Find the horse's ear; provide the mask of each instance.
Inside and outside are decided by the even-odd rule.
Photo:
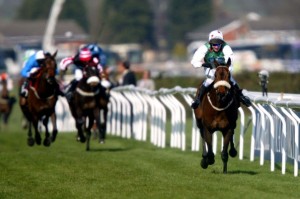
[[[57,54],[58,50],[56,50],[53,54],[52,56],[55,58]]]
[[[228,68],[231,64],[231,58],[228,58],[228,60],[226,64],[226,65]]]

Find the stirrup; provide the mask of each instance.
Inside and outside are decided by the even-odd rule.
[[[196,109],[200,104],[200,100],[198,99],[196,99],[193,103],[192,101],[191,107],[192,109]]]

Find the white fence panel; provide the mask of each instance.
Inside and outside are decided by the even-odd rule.
[[[186,105],[190,105],[196,92],[196,88],[185,88],[177,87],[170,89],[161,89],[157,91],[151,91],[131,86],[113,88],[110,93],[111,95],[109,106],[107,129],[108,134],[122,137],[127,139],[131,138],[142,141],[149,141],[157,147],[165,148],[169,142],[171,148],[178,148],[183,151],[186,150],[186,133],[191,133],[191,147],[191,151],[200,151],[200,134],[196,124],[194,113],[192,115],[193,120],[191,132],[186,132],[186,122],[187,114],[185,108]],[[245,94],[251,98],[253,104],[249,109],[251,114],[248,123],[252,128],[250,151],[250,161],[254,161],[255,154],[260,157],[259,165],[263,165],[266,159],[270,160],[270,170],[275,171],[275,163],[281,162],[282,166],[282,174],[286,174],[286,162],[293,162],[294,166],[294,176],[298,176],[299,164],[300,159],[299,152],[299,127],[300,119],[297,112],[293,108],[300,108],[300,95],[292,94],[268,93],[268,97],[262,97],[261,92],[252,92],[244,91]],[[56,107],[58,119],[58,127],[59,131],[76,131],[74,119],[72,117],[65,99],[60,97]],[[245,124],[245,114],[243,109],[239,108],[240,129],[239,144],[239,159],[243,159]],[[166,127],[169,123],[167,119],[167,111],[169,109],[171,130],[170,137],[167,137]],[[217,135],[215,132],[213,146],[214,152],[217,152]],[[184,104],[178,99],[178,95],[182,97]],[[149,129],[149,135],[146,134]]]

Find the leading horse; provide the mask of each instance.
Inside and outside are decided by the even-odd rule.
[[[28,138],[27,142],[29,146],[33,146],[34,144],[41,145],[41,137],[38,124],[41,120],[45,128],[45,138],[43,142],[44,146],[50,146],[51,142],[55,141],[57,134],[56,119],[55,110],[55,106],[58,99],[57,92],[58,87],[55,77],[56,73],[57,65],[55,58],[57,53],[57,50],[53,55],[49,54],[50,53],[45,54],[45,59],[36,73],[35,72],[31,78],[30,76],[30,84],[27,99],[23,97],[20,97],[19,103],[22,111],[29,123],[28,128]],[[48,122],[50,117],[51,117],[53,128],[52,136],[51,137],[48,128]],[[31,126],[33,125],[35,132],[36,133],[33,139],[32,134]]]
[[[79,81],[73,96],[69,102],[69,106],[73,117],[75,121],[78,134],[78,140],[83,143],[87,141],[86,148],[87,151],[90,150],[90,146],[91,130],[93,126],[95,120],[99,135],[99,142],[104,143],[106,131],[106,124],[108,108],[107,106],[108,102],[108,99],[105,88],[101,86],[100,81],[99,75],[99,71],[97,67],[91,66],[85,66],[83,69],[83,78]],[[101,124],[100,117],[100,110],[103,110],[103,121]],[[87,119],[89,124],[86,126]],[[87,133],[85,138],[84,131]]]
[[[228,151],[228,147],[230,143],[229,156],[234,157],[238,154],[234,146],[233,137],[236,126],[236,122],[238,118],[239,101],[235,92],[231,87],[230,80],[230,75],[229,66],[231,65],[231,61],[229,58],[226,65],[221,65],[215,61],[215,66],[217,66],[214,81],[210,87],[208,92],[203,98],[201,104],[194,112],[198,127],[200,131],[202,139],[203,154],[202,155],[201,166],[204,170],[210,165],[214,164],[215,160],[214,155],[212,148],[212,134],[216,131],[220,131],[223,136],[223,148],[221,153],[221,157],[223,162],[223,173],[227,173]]]

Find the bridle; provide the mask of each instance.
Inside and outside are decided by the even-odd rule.
[[[231,86],[229,82],[230,80],[230,73],[227,66],[218,66],[215,73],[215,80],[213,86],[213,88],[216,93],[217,98],[220,98],[217,100],[226,101],[230,93]],[[213,104],[212,100],[211,99],[210,94],[208,91],[207,96],[208,100],[213,109],[220,111],[226,110],[233,102],[233,96],[231,99],[224,107],[219,107]],[[223,70],[220,72],[218,71]]]

